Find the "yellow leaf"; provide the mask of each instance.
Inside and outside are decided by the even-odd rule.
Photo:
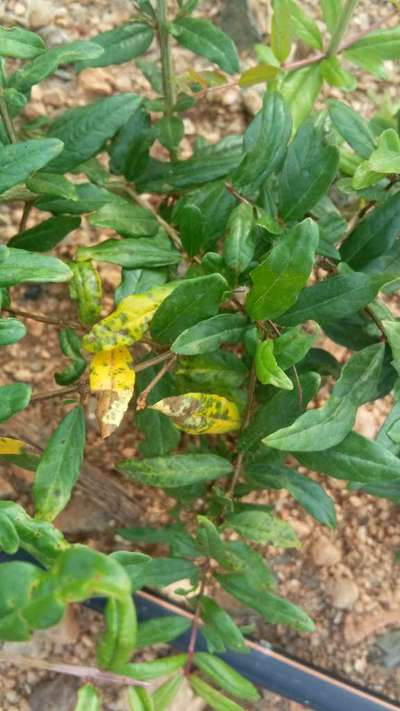
[[[7,455],[20,454],[25,450],[26,444],[22,441],[16,439],[10,438],[4,437],[6,438],[0,438],[0,455]]]
[[[90,352],[95,352],[112,349],[117,346],[130,345],[134,342],[140,340],[146,331],[153,316],[158,307],[177,285],[177,281],[169,284],[154,288],[143,294],[135,294],[127,297],[121,301],[116,310],[93,326],[92,330],[82,339],[83,347]]]
[[[135,372],[132,366],[133,360],[128,348],[123,345],[109,350],[104,350],[96,353],[92,360],[90,368],[90,390],[97,395],[97,407],[96,414],[102,439],[110,436],[119,426],[123,418],[133,394],[135,381]]]
[[[274,79],[279,71],[279,67],[262,63],[259,64],[244,71],[239,80],[239,86],[243,88],[251,86]]]
[[[150,407],[170,417],[178,428],[190,434],[221,434],[240,429],[240,414],[236,404],[224,397],[215,394],[193,393],[187,393],[182,395],[169,397],[162,399]]]

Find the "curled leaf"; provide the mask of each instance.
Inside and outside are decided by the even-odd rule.
[[[0,455],[8,455],[21,454],[24,450],[26,446],[24,442],[13,438],[4,437],[0,439]]]
[[[101,351],[93,357],[90,369],[90,390],[97,395],[97,406],[96,415],[102,439],[108,437],[117,429],[121,422],[134,392],[135,374],[132,365],[132,357],[125,345],[108,350]]]
[[[152,408],[172,418],[178,428],[190,434],[221,434],[240,429],[240,414],[236,404],[224,397],[215,394],[195,393],[187,393],[182,395],[165,398],[154,404]]]
[[[135,294],[122,299],[115,311],[95,325],[90,332],[83,339],[83,347],[90,352],[105,351],[120,346],[127,346],[141,339],[145,332],[158,307],[171,292],[177,284],[169,283],[170,284],[155,287],[143,294]]]

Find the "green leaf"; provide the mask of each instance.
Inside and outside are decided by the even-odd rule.
[[[316,23],[298,4],[295,0],[289,0],[291,19],[292,30],[295,37],[314,49],[319,50],[323,50],[323,38]]]
[[[398,173],[400,170],[400,137],[395,129],[390,128],[382,132],[378,139],[378,145],[375,151],[370,156],[368,162],[371,170],[377,172],[387,174]]]
[[[184,135],[184,124],[181,118],[177,116],[164,116],[155,124],[154,128],[157,134],[159,142],[166,148],[169,150],[176,150],[178,147]]]
[[[206,392],[214,392],[218,393],[219,390],[229,391],[240,386],[247,375],[247,369],[243,361],[232,353],[221,351],[200,355],[185,357],[180,357],[174,373],[180,385],[183,381],[181,392],[197,391]]]
[[[34,484],[34,495],[36,514],[40,519],[51,521],[63,510],[69,500],[74,486],[78,478],[83,457],[85,442],[85,419],[82,407],[78,406],[66,415],[54,432],[48,442],[37,469]]]
[[[298,607],[290,602],[267,591],[260,592],[253,589],[249,585],[248,580],[240,575],[230,574],[217,576],[218,581],[224,589],[242,603],[257,611],[269,624],[285,624],[301,632],[310,632],[314,631],[315,627],[314,623],[306,613]]]
[[[11,57],[21,59],[31,59],[43,53],[46,48],[42,38],[37,34],[18,27],[14,27],[10,28],[0,27],[0,56]]]
[[[400,442],[394,442],[391,436],[390,437],[393,426],[397,427],[397,424],[400,419],[400,403],[396,403],[392,408],[383,423],[376,438],[376,443],[380,445],[397,457],[400,452]]]
[[[150,693],[146,688],[142,688],[138,686],[132,686],[128,688],[127,692],[127,696],[128,706],[130,711],[155,711],[153,701],[153,697]]]
[[[221,301],[228,286],[224,278],[218,273],[183,281],[162,303],[158,308],[151,322],[151,334],[157,343],[169,343],[174,341],[182,332],[196,324],[203,319],[216,315]]]
[[[170,707],[180,689],[183,682],[183,676],[179,674],[160,685],[155,691],[153,695],[154,707],[154,711],[167,711]]]
[[[295,532],[289,524],[273,515],[263,511],[250,510],[228,516],[227,525],[243,536],[259,543],[269,543],[277,547],[287,548],[294,547],[299,547],[300,544]]]
[[[196,355],[206,353],[217,350],[220,344],[226,342],[236,343],[241,340],[247,320],[242,314],[224,313],[218,315],[205,320],[183,331],[171,345],[171,350],[176,353],[184,355]]]
[[[75,706],[74,711],[101,711],[101,700],[100,693],[93,685],[89,683],[85,683],[78,691],[77,699],[77,703]]]
[[[166,643],[178,637],[191,627],[191,622],[188,618],[178,615],[173,615],[166,617],[154,618],[140,624],[138,628],[137,645],[137,649],[142,649],[154,644]]]
[[[91,41],[103,48],[103,52],[97,57],[78,62],[75,67],[79,71],[87,67],[101,67],[119,64],[130,61],[146,51],[152,42],[154,34],[149,25],[138,22],[124,23],[113,29],[91,37]]]
[[[131,478],[144,484],[166,488],[184,486],[188,486],[198,482],[212,480],[228,475],[232,472],[232,466],[229,461],[219,456],[211,454],[181,454],[164,457],[149,458],[141,460],[133,459],[120,462],[117,466],[118,470],[127,478]]]
[[[326,82],[332,86],[341,88],[344,91],[354,91],[357,85],[357,78],[352,74],[343,69],[340,60],[336,57],[329,57],[321,62],[320,67],[322,76]]]
[[[0,597],[0,640],[20,641],[29,639],[31,631],[31,626],[25,618],[25,611],[31,600],[32,594],[34,587],[38,585],[44,573],[35,566],[31,564],[19,561],[2,564],[0,575],[1,580]]]
[[[45,195],[59,197],[67,200],[78,201],[78,194],[75,185],[67,180],[64,176],[47,173],[44,171],[40,171],[32,176],[26,181],[26,185],[29,190],[40,195]]]
[[[322,452],[303,452],[294,454],[300,463],[308,468],[339,479],[361,482],[368,484],[378,484],[393,481],[400,479],[400,462],[398,458],[381,444],[370,440],[355,432],[350,432],[343,441],[337,445]]]
[[[13,524],[10,519],[4,516],[0,516],[0,549],[6,553],[10,555],[14,555],[18,551],[19,547],[19,537],[15,528]]]
[[[195,674],[191,674],[188,679],[193,691],[209,705],[215,711],[246,711],[235,702],[227,698],[220,692],[216,690]]]
[[[363,48],[363,49],[352,49],[345,51],[346,59],[360,67],[364,70],[371,73],[380,79],[387,79],[387,73],[386,75],[384,60],[380,58],[379,54],[376,51]]]
[[[335,509],[333,501],[317,483],[311,479],[300,474],[296,471],[283,466],[273,464],[267,459],[263,467],[262,460],[255,465],[251,462],[246,465],[246,473],[250,479],[252,486],[256,483],[258,487],[277,489],[286,489],[293,497],[297,501],[303,506],[305,510],[319,522],[332,528],[336,527],[336,520]]]
[[[101,261],[113,263],[128,268],[153,268],[177,264],[181,258],[180,253],[170,247],[170,244],[164,240],[143,238],[129,238],[121,240],[110,239],[95,246],[78,248],[76,256],[78,262],[90,259],[95,259]]]
[[[263,184],[269,176],[279,168],[285,155],[287,145],[291,135],[292,123],[290,113],[281,95],[276,92],[269,91],[264,94],[262,109],[256,116],[245,135],[245,154],[232,176],[232,182],[237,191],[251,194]]]
[[[395,60],[400,58],[400,26],[389,29],[381,29],[371,32],[350,46],[352,51],[366,50],[377,56],[382,60]]]
[[[214,655],[203,652],[199,652],[194,654],[194,663],[201,671],[219,686],[232,695],[245,700],[257,702],[260,698],[255,686],[224,661]]]
[[[34,59],[31,63],[25,65],[19,70],[12,74],[8,81],[9,85],[23,93],[28,93],[33,85],[40,83],[44,79],[54,73],[60,65],[86,58],[99,56],[102,52],[102,48],[92,42],[84,41],[74,41],[68,43],[53,47],[47,50]]]
[[[20,321],[14,318],[2,318],[0,321],[0,346],[6,346],[17,342],[23,338],[26,334],[26,328],[24,324]]]
[[[203,623],[202,632],[206,639],[208,648],[210,652],[222,653],[228,648],[240,653],[245,653],[248,651],[242,633],[229,614],[222,608],[211,598],[203,595],[201,602],[201,608]]]
[[[10,248],[5,261],[0,263],[0,287],[6,287],[15,285],[24,282],[38,283],[43,282],[61,282],[68,281],[72,276],[72,272],[66,264],[57,258],[50,256],[45,256],[24,250],[20,249]]]
[[[72,383],[79,379],[86,368],[87,364],[85,359],[81,353],[81,339],[71,328],[64,328],[59,333],[60,346],[63,353],[71,361],[62,372],[56,372],[54,376],[56,382],[61,385],[67,385]]]
[[[273,0],[273,10],[271,28],[271,48],[276,58],[283,63],[288,57],[290,53],[292,42],[292,34],[291,5],[289,0]]]
[[[231,38],[210,21],[191,17],[177,16],[172,24],[171,30],[180,45],[218,65],[229,74],[233,74],[239,71],[239,61],[236,48]]]
[[[151,562],[151,558],[144,554],[135,552],[133,553],[126,551],[116,551],[111,554],[111,557],[118,561],[125,571],[129,578],[131,584],[132,592],[135,592],[145,585],[146,581],[146,569]],[[124,537],[129,537],[123,535],[123,530],[120,534]]]
[[[297,220],[302,218],[326,193],[336,174],[339,160],[339,154],[336,148],[326,142],[322,132],[313,126],[311,122],[306,122],[299,130],[289,148],[283,168],[280,183],[280,210],[285,220]]]
[[[106,628],[97,642],[96,649],[96,659],[98,667],[109,669],[117,668],[121,664],[128,662],[136,646],[137,624],[136,611],[132,596],[128,594],[122,599],[109,598],[106,604],[105,611],[105,616]]]
[[[0,422],[7,420],[18,412],[26,408],[30,400],[31,394],[31,388],[29,385],[22,383],[16,383],[14,384],[0,386]]]
[[[90,217],[90,223],[98,227],[110,227],[120,234],[125,237],[142,237],[155,235],[159,228],[157,221],[151,212],[145,208],[137,205],[133,205],[127,201],[121,199],[117,201],[108,203],[103,206]]]
[[[318,228],[316,223],[308,218],[301,223],[295,226],[282,236],[265,259],[251,274],[253,284],[246,302],[246,308],[251,317],[255,320],[276,318],[286,311],[295,302],[301,289],[306,283],[311,272],[318,243]]]
[[[392,352],[393,358],[392,365],[399,374],[400,368],[400,323],[396,321],[388,320],[382,320],[382,325],[383,327]]]
[[[133,663],[125,665],[121,665],[118,669],[118,673],[124,675],[128,676],[135,680],[142,681],[150,681],[157,678],[172,674],[185,666],[187,659],[187,654],[178,654],[146,662]]]
[[[281,87],[281,92],[290,109],[293,123],[293,131],[296,131],[309,115],[320,92],[322,85],[322,78],[319,63],[288,73]]]
[[[185,579],[189,579],[193,585],[197,584],[199,576],[199,569],[189,560],[182,558],[170,558],[158,557],[150,560],[145,569],[144,574],[144,580],[143,585],[152,588],[163,588],[171,584]]]
[[[257,347],[255,360],[257,377],[260,382],[265,385],[269,384],[275,387],[287,390],[293,390],[293,383],[291,380],[278,365],[274,352],[274,341],[270,340],[266,340],[258,344]]]
[[[329,115],[335,128],[348,144],[363,158],[368,159],[375,146],[375,139],[366,122],[359,113],[355,111],[344,103],[333,99],[328,100]]]
[[[316,334],[306,332],[300,327],[291,328],[273,341],[273,352],[277,363],[280,368],[285,371],[300,361],[302,361],[309,351],[315,340]]]
[[[238,273],[246,270],[252,260],[255,248],[255,243],[253,230],[254,220],[254,214],[252,206],[246,203],[240,203],[231,213],[228,221],[227,228],[228,232],[224,242],[223,252],[225,261],[229,268]]]
[[[32,228],[19,233],[12,238],[8,243],[9,248],[10,247],[36,252],[44,252],[52,250],[58,244],[71,232],[79,227],[81,221],[79,217],[69,216],[59,216],[50,218]]]
[[[338,21],[342,11],[342,5],[341,0],[320,0],[321,7],[324,20],[328,28],[331,33],[337,26]]]
[[[315,373],[306,373],[300,376],[300,381],[303,397],[300,403],[297,391],[278,391],[264,404],[256,411],[249,425],[241,434],[239,440],[239,447],[241,451],[249,451],[263,438],[281,428],[289,425],[295,421],[302,413],[310,400],[313,398],[320,386],[320,376]]]
[[[171,524],[157,529],[146,527],[118,529],[118,534],[128,540],[146,543],[161,543],[169,547],[172,555],[195,558],[200,554],[191,535],[187,532],[182,524]]]
[[[297,301],[279,320],[282,325],[293,326],[303,323],[310,319],[323,324],[327,324],[346,317],[359,311],[366,306],[374,299],[385,280],[385,275],[370,275],[356,272],[349,274],[338,275],[319,282],[301,291]]]
[[[370,346],[354,354],[342,369],[341,376],[332,390],[331,396],[325,405],[317,409],[306,412],[290,426],[279,430],[271,434],[262,441],[269,447],[291,451],[318,451],[330,448],[341,442],[353,427],[357,408],[374,397],[381,372],[384,352],[384,346],[381,342]]]
[[[33,519],[27,514],[21,506],[13,502],[7,501],[0,501],[0,518],[3,523],[6,518],[14,527],[19,539],[19,546],[35,558],[42,564],[47,567],[53,563],[60,553],[63,550],[69,546],[60,531],[50,524],[46,522],[40,522]]]
[[[75,186],[77,197],[75,200],[53,197],[42,197],[37,200],[36,205],[38,209],[50,212],[54,214],[80,214],[97,210],[108,202],[120,202],[121,198],[101,187],[88,183],[82,183]],[[57,179],[61,176],[53,175]]]
[[[113,597],[119,600],[125,600],[127,595],[131,595],[131,587],[129,578],[121,565],[115,559],[100,552],[78,544],[69,547],[58,555],[50,571],[52,579],[56,581],[57,589],[57,597],[65,603],[82,601],[93,596],[102,596]]]
[[[199,527],[197,531],[197,537],[200,548],[205,556],[212,558],[218,562],[223,567],[229,570],[239,570],[244,567],[239,558],[229,551],[224,541],[221,540],[220,535],[215,525],[205,516],[197,516]]]
[[[98,272],[90,262],[79,262],[69,264],[73,277],[69,283],[70,297],[77,301],[78,314],[80,322],[85,326],[90,327],[99,320],[101,314],[102,298],[102,284],[100,276]]]
[[[105,98],[85,106],[67,110],[58,118],[54,122],[50,128],[47,136],[60,139],[64,144],[64,148],[60,155],[48,165],[48,171],[59,173],[63,173],[74,168],[84,161],[98,153],[102,148],[104,143],[113,136],[121,128],[136,109],[142,99],[134,94],[126,93]]]
[[[7,145],[0,145],[0,193],[3,193],[10,188],[26,180],[30,175],[44,166],[54,159],[63,149],[62,141],[52,138],[29,140],[17,144]]]

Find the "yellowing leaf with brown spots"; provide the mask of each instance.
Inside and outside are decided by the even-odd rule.
[[[96,353],[92,360],[90,368],[90,389],[97,397],[97,406],[96,415],[102,439],[110,436],[119,426],[123,418],[133,394],[135,381],[135,372],[132,366],[133,360],[128,348],[123,345],[109,350],[104,350]]]
[[[141,339],[146,331],[153,316],[158,307],[164,300],[177,286],[177,282],[153,288],[142,294],[136,294],[123,298],[114,312],[94,325],[92,329],[83,339],[83,347],[90,352],[98,352],[112,349],[118,346],[127,346]]]
[[[17,455],[22,453],[26,447],[26,445],[23,441],[12,438],[3,437],[5,438],[0,438],[0,455],[12,455],[16,454]]]
[[[170,417],[178,428],[190,434],[221,434],[240,429],[240,414],[236,404],[224,397],[215,394],[193,393],[187,393],[182,395],[169,397],[162,399],[150,407]]]

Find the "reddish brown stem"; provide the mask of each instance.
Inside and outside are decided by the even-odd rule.
[[[139,397],[137,401],[136,409],[139,411],[145,409],[147,403],[147,399],[149,395],[153,389],[166,373],[172,368],[176,361],[177,357],[176,355],[173,355],[168,362],[164,363],[164,366],[160,370],[155,376],[149,384],[142,392]]]

